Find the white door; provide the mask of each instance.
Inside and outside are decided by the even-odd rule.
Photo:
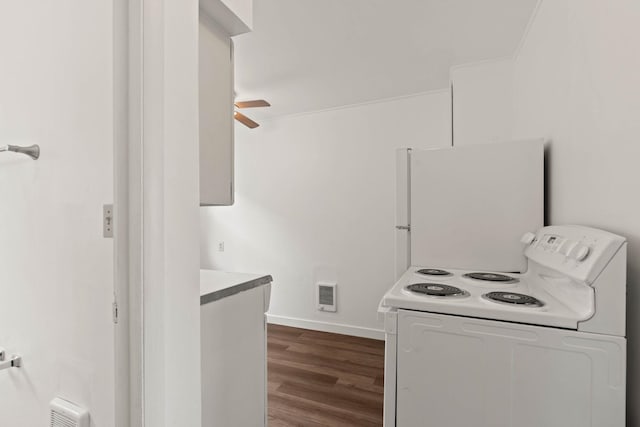
[[[36,161],[14,153],[0,153],[0,347],[23,356],[23,368],[0,371],[0,426],[33,427],[49,425],[48,402],[59,395],[91,410],[92,426],[110,427],[114,425],[114,327],[112,321],[113,282],[113,241],[102,237],[102,205],[113,201],[113,5],[111,1],[89,2],[82,0],[47,2],[34,0],[0,1],[0,50],[2,57],[0,72],[0,144],[41,145],[41,158]]]
[[[619,337],[469,318],[400,310],[398,321],[397,384],[397,427],[431,426],[436,427],[601,427],[623,427],[625,422],[625,388],[626,340]]]

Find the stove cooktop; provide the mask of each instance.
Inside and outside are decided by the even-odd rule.
[[[423,268],[411,267],[385,295],[381,304],[386,307],[481,318],[573,329],[577,329],[578,321],[585,320],[585,313],[579,314],[546,292],[543,287],[528,276],[516,273],[505,274],[501,273],[467,271],[452,269]],[[424,272],[436,272],[431,275]]]

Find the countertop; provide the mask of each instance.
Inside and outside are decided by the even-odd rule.
[[[238,293],[271,283],[273,278],[269,275],[227,272],[215,270],[200,270],[200,304],[202,305],[228,297]]]

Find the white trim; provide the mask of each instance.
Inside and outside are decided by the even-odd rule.
[[[142,155],[141,113],[142,65],[141,47],[142,37],[142,0],[114,0],[113,13],[114,131],[114,213],[115,217],[114,254],[116,284],[114,290],[114,296],[118,306],[118,322],[115,326],[115,351],[116,367],[115,388],[115,418],[117,427],[143,427],[144,394],[143,385],[143,341],[142,318],[143,311],[141,262],[142,240],[141,228],[143,219],[141,203]]]
[[[492,58],[452,65],[449,69],[450,78],[453,71],[462,68],[473,67],[497,62],[508,61],[515,61],[518,57],[524,45],[538,14],[540,7],[544,0],[538,0],[530,16],[524,31],[517,46],[513,53],[513,54],[500,57]]]
[[[538,0],[534,9],[530,17],[524,32],[516,49],[512,57],[514,61],[518,58],[525,44],[531,30],[536,19],[542,3],[543,3],[543,0]]]
[[[130,337],[130,427],[146,427],[145,416],[146,407],[145,390],[145,377],[144,296],[144,271],[143,267],[144,245],[144,188],[143,184],[144,170],[144,131],[143,127],[144,105],[144,59],[143,52],[145,7],[144,0],[128,0],[128,14],[127,18],[128,32],[128,145],[129,164],[128,187],[129,277],[129,310],[128,314]]]
[[[114,304],[117,304],[117,322],[114,326],[115,337],[114,341],[115,355],[115,424],[119,426],[131,426],[131,394],[130,371],[131,359],[129,313],[129,175],[129,111],[128,104],[129,46],[128,4],[126,0],[114,0],[113,5],[113,76],[114,86],[113,90],[114,168],[114,214],[115,218],[114,241]]]
[[[335,111],[362,107],[371,105],[392,102],[423,96],[434,95],[450,91],[448,87],[442,88],[425,91],[392,97],[375,99],[356,103],[337,106],[316,110],[284,114],[261,119],[263,122],[310,115]]]
[[[267,313],[267,322],[273,324],[320,331],[353,336],[378,340],[385,340],[385,335],[384,330],[381,330],[350,325],[304,319],[275,315]]]
[[[513,56],[505,56],[501,57],[487,59],[459,64],[450,67],[449,70],[450,82],[451,80],[451,76],[452,72],[459,69],[470,68],[478,66],[487,65],[500,62],[506,62],[515,60]]]
[[[132,242],[139,246],[138,258],[142,300],[137,306],[142,318],[142,346],[143,414],[145,427],[201,426],[200,323],[198,306],[199,288],[199,271],[198,120],[198,0],[131,0],[141,20],[131,17],[134,40],[131,66],[136,70],[130,96],[136,107],[129,112],[137,117],[132,122],[137,148],[136,168],[142,173],[136,187],[139,195],[134,198],[141,222]],[[183,365],[190,369],[176,369]]]
[[[217,26],[218,26],[224,30],[226,36],[231,37],[247,33],[252,31],[252,27],[237,16],[236,13],[227,6],[224,1],[216,0],[200,0],[199,5],[201,11],[208,17],[214,20]]]

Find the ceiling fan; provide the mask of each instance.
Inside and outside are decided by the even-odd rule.
[[[239,101],[234,103],[236,109],[253,108],[260,107],[271,107],[270,103],[264,100],[251,100],[249,101]],[[238,111],[236,110],[234,112],[234,118],[238,121],[246,126],[251,129],[253,129],[259,126],[259,124]]]

